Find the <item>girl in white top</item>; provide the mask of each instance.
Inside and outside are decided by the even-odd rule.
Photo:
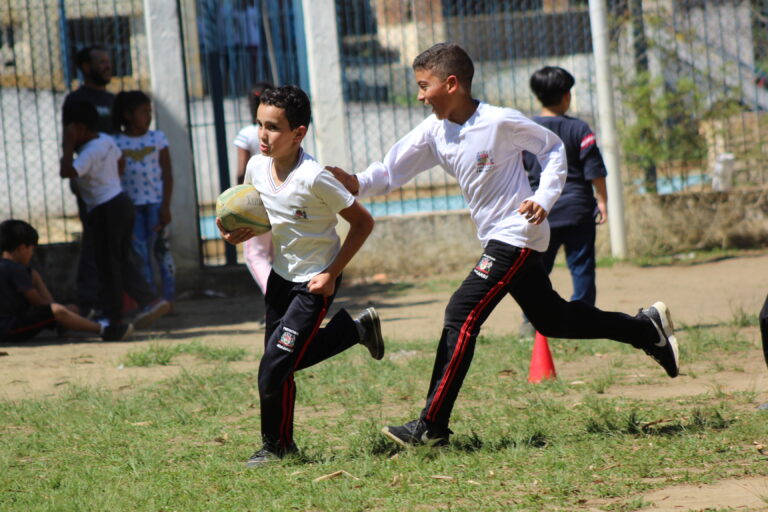
[[[561,192],[566,176],[566,158],[563,144],[557,136],[512,109],[491,106],[474,99],[470,93],[474,69],[472,61],[459,45],[442,42],[417,56],[412,66],[419,89],[418,99],[433,108],[433,114],[393,146],[381,162],[375,163],[362,173],[352,176],[337,168],[329,168],[352,193],[363,195],[384,194],[402,185],[418,173],[438,165],[457,179],[484,248],[483,255],[448,303],[426,404],[419,418],[400,426],[384,427],[383,434],[401,445],[447,443],[451,432],[448,426],[452,409],[471,361],[477,336],[483,323],[507,292],[512,295],[536,329],[545,336],[588,339],[607,338],[627,343],[644,350],[661,364],[672,378],[678,374],[677,347],[668,308],[660,301],[633,317],[622,313],[604,312],[582,302],[566,302],[553,289],[541,260],[541,253],[548,248],[549,232],[546,216]],[[533,194],[522,161],[523,149],[536,155],[543,169],[540,186]]]
[[[237,184],[243,183],[247,165],[250,158],[260,153],[257,120],[256,118],[260,95],[265,91],[274,87],[267,82],[258,82],[248,96],[249,106],[253,123],[242,128],[233,142],[237,149]],[[262,292],[266,294],[268,279],[274,254],[271,231],[255,237],[244,242],[244,256],[248,270]]]

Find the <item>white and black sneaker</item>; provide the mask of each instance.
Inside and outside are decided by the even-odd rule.
[[[382,429],[382,433],[390,439],[401,446],[406,447],[425,445],[435,447],[447,445],[449,441],[449,436],[454,433],[449,429],[443,429],[429,428],[423,420],[421,418],[411,421],[401,426],[387,426]]]
[[[354,321],[357,326],[360,337],[359,343],[366,347],[369,351],[372,358],[379,360],[383,358],[385,350],[383,337],[381,331],[381,327],[379,315],[374,308],[369,307],[358,316]]]
[[[645,352],[662,366],[670,377],[675,378],[679,373],[679,363],[678,346],[676,338],[674,335],[674,327],[669,309],[664,302],[656,302],[652,306],[640,310],[639,316],[641,315],[650,320],[658,334],[658,340],[650,342],[648,344],[641,347]]]

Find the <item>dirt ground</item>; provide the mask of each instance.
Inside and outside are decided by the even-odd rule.
[[[213,345],[241,346],[254,353],[262,343],[263,329],[257,320],[263,312],[261,295],[222,297],[212,294],[178,300],[175,315],[158,321],[153,331],[138,332],[137,341],[108,343],[75,337],[62,340],[49,335],[23,345],[0,343],[0,399],[15,400],[31,397],[54,397],[73,384],[128,391],[206,364],[192,358],[181,358],[172,365],[143,368],[122,368],[121,361],[128,351],[154,343],[200,342]],[[740,313],[757,314],[768,292],[768,252],[700,264],[639,268],[625,263],[598,270],[598,306],[604,309],[619,310],[634,314],[639,308],[663,299],[669,306],[677,324],[712,326],[728,323]],[[344,287],[333,308],[345,307],[353,313],[373,304],[381,314],[384,333],[386,338],[434,340],[439,335],[444,307],[457,281],[463,278],[463,272],[417,283],[413,288],[388,281]],[[721,372],[687,377],[684,365],[680,377],[666,386],[622,386],[616,393],[648,399],[706,393],[716,389],[726,392],[755,391],[760,402],[768,402],[768,373],[760,351],[753,354],[740,355]],[[644,497],[655,512],[728,507],[741,510],[767,510],[768,484],[764,479],[743,479],[702,487],[685,486],[662,489]],[[511,298],[506,298],[485,325],[483,333],[515,334],[519,325],[520,310]],[[555,268],[552,278],[555,288],[567,298],[572,290],[566,268]],[[575,380],[590,361],[558,365],[558,378]],[[245,361],[230,364],[239,371],[256,370],[258,362],[251,356]],[[745,333],[757,343],[759,334],[757,328],[746,328]],[[735,365],[745,371],[727,371]]]

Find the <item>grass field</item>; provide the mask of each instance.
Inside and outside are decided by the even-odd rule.
[[[675,396],[674,381],[646,357],[626,346],[606,341],[570,342],[549,340],[557,363],[579,377],[530,384],[526,381],[531,344],[500,336],[480,338],[472,366],[453,416],[451,446],[439,449],[398,450],[379,433],[382,426],[412,420],[422,405],[434,351],[433,340],[387,341],[388,356],[380,363],[367,358],[363,349],[355,349],[297,375],[296,439],[302,454],[261,469],[246,469],[243,462],[257,446],[259,419],[255,374],[233,371],[230,361],[258,358],[258,354],[188,343],[171,350],[152,345],[135,348],[120,363],[127,365],[172,364],[177,357],[195,357],[218,361],[214,367],[181,375],[140,389],[108,392],[76,386],[55,399],[0,401],[0,510],[41,511],[363,511],[640,510],[651,505],[642,496],[652,490],[685,483],[706,484],[727,478],[768,477],[766,412],[756,410],[756,392],[727,393],[715,388],[704,394]],[[752,316],[736,312],[728,325],[681,329],[682,361],[690,379],[708,371],[743,371],[743,361],[758,356],[756,330]],[[661,393],[627,392],[639,385]],[[768,492],[759,498],[768,510]]]

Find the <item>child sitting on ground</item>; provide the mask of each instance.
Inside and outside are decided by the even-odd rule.
[[[134,330],[132,324],[120,324],[103,326],[98,323],[85,319],[65,306],[54,302],[48,289],[37,271],[28,267],[38,241],[38,232],[29,224],[20,220],[6,220],[0,224],[0,325],[0,340],[8,342],[28,341],[43,330],[61,328],[76,331],[98,334],[106,341],[128,340]]]

